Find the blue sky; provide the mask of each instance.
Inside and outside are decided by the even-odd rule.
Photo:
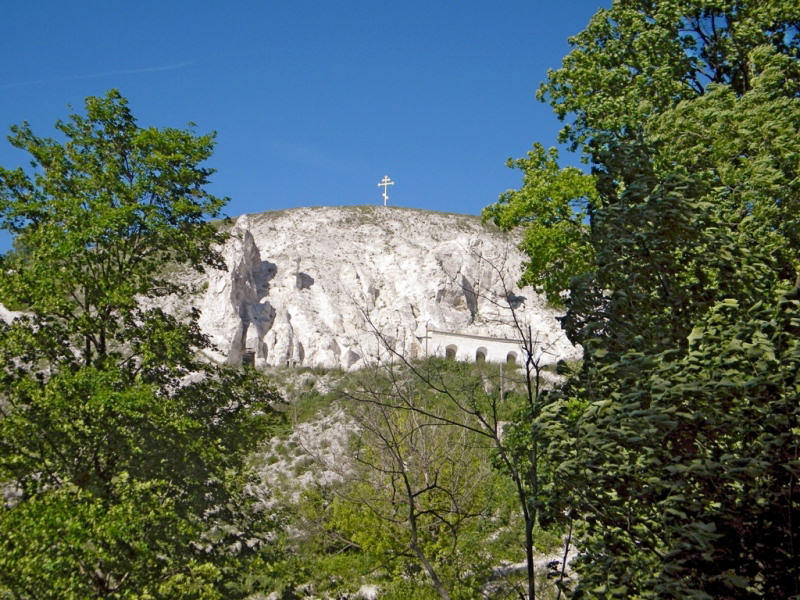
[[[560,125],[549,106],[536,101],[533,94],[549,68],[555,68],[569,49],[567,38],[581,30],[598,7],[610,5],[610,0],[463,2],[295,1],[290,2],[114,1],[103,2],[38,0],[6,2],[0,27],[0,131],[26,119],[38,135],[53,135],[55,121],[82,107],[84,98],[117,87],[127,99],[141,126],[183,127],[192,120],[198,132],[217,131],[217,147],[209,165],[217,169],[211,191],[232,198],[225,212],[230,215],[312,205],[350,205],[382,202],[377,182],[387,173],[396,183],[389,191],[391,205],[476,214],[506,189],[519,186],[520,175],[504,166],[506,158],[524,155],[535,140],[552,146]],[[0,141],[0,165],[9,168],[27,164],[27,155]],[[9,247],[9,236],[0,232],[0,252]]]

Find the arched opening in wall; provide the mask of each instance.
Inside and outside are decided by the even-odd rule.
[[[453,345],[448,345],[445,350],[446,350],[445,354],[445,358],[451,360],[455,360],[456,358],[457,350],[457,346]]]
[[[255,367],[255,351],[251,350],[245,350],[242,354],[242,365],[248,367]]]
[[[476,350],[475,362],[479,364],[485,363],[486,359],[487,351],[485,347],[481,347]]]
[[[508,353],[506,359],[506,363],[509,365],[516,365],[517,361],[517,356],[516,352],[512,352],[514,351]]]

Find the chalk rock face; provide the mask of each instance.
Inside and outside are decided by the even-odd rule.
[[[22,313],[9,310],[4,306],[0,303],[0,320],[6,323],[10,323]]]
[[[511,310],[513,306],[518,322],[531,330],[554,358],[575,358],[580,354],[565,338],[555,317],[559,315],[531,290],[516,288],[523,258],[516,247],[518,239],[482,225],[477,217],[381,206],[301,208],[239,217],[233,226],[230,239],[221,250],[229,270],[211,273],[203,296],[199,300],[201,326],[217,347],[213,355],[219,361],[236,364],[251,356],[256,367],[293,364],[353,369],[389,355],[377,335],[408,357],[419,357],[426,353],[426,332],[432,329],[481,336],[519,338]]]

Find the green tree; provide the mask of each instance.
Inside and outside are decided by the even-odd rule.
[[[245,451],[274,419],[270,404],[276,395],[259,376],[212,366],[199,355],[208,342],[198,329],[194,311],[179,319],[157,307],[158,299],[190,292],[191,269],[224,266],[214,247],[225,238],[207,219],[216,216],[225,201],[205,191],[212,170],[201,166],[213,150],[213,136],[173,129],[140,128],[120,93],[112,91],[103,97],[86,99],[85,115],[76,114],[56,125],[64,142],[35,136],[26,123],[12,128],[11,143],[31,154],[31,171],[0,169],[0,225],[14,235],[17,250],[0,257],[0,301],[23,311],[22,316],[0,327],[0,479],[9,499],[0,511],[0,594],[15,598],[222,598],[238,555],[232,550],[259,546],[265,534],[256,520],[248,527],[242,520],[248,510],[246,497],[237,492]]]
[[[569,40],[573,50],[563,59],[561,68],[549,71],[536,96],[550,102],[559,118],[570,121],[561,132],[561,139],[592,156],[613,139],[633,140],[650,118],[674,107],[678,102],[703,96],[711,83],[728,85],[736,95],[741,95],[751,88],[754,72],[751,51],[766,46],[781,55],[797,59],[800,46],[796,5],[790,1],[763,2],[746,0],[615,0],[610,8],[598,10],[585,29]]]
[[[412,361],[397,351],[394,340],[371,325],[390,361],[381,363],[378,370],[393,384],[386,390],[377,384],[363,386],[359,394],[352,394],[356,399],[395,410],[415,412],[442,426],[465,430],[486,444],[492,454],[495,469],[505,477],[512,486],[524,533],[522,544],[526,560],[526,582],[515,591],[520,597],[533,599],[549,586],[537,579],[535,560],[537,551],[551,550],[550,546],[537,548],[537,539],[545,527],[563,523],[564,503],[551,497],[544,499],[551,483],[552,469],[540,445],[538,427],[535,422],[542,408],[542,396],[547,386],[545,369],[551,349],[520,317],[513,302],[513,288],[505,279],[503,266],[481,257],[480,261],[497,276],[504,292],[502,302],[492,298],[486,299],[506,311],[506,321],[515,331],[522,354],[519,369],[516,364],[506,373],[488,367],[476,373],[473,366],[438,360]],[[433,397],[433,404],[419,401],[420,397]],[[443,412],[432,410],[431,406],[447,407]]]
[[[525,227],[520,247],[528,257],[519,285],[531,285],[537,292],[544,293],[551,304],[562,306],[562,292],[568,288],[571,277],[583,274],[592,267],[594,256],[587,224],[587,210],[598,199],[594,179],[574,167],[558,168],[558,151],[554,147],[547,150],[537,142],[525,158],[507,161],[507,167],[520,169],[523,174],[523,186],[518,190],[510,190],[501,195],[497,203],[484,209],[482,217],[484,221],[491,220],[505,231],[521,225]]]
[[[537,423],[563,494],[573,504],[582,554],[574,597],[629,597],[724,598],[787,597],[800,593],[797,546],[800,514],[797,497],[799,430],[796,352],[798,273],[798,162],[800,9],[795,2],[616,0],[610,9],[598,11],[585,30],[570,40],[574,48],[539,90],[567,123],[560,138],[581,151],[592,166],[597,196],[574,196],[586,200],[592,261],[582,272],[572,271],[563,327],[585,349],[582,371],[558,394],[552,394]]]
[[[479,551],[482,536],[481,520],[489,519],[499,485],[492,473],[487,452],[475,435],[462,428],[443,427],[443,409],[417,395],[419,410],[427,408],[433,415],[428,417],[419,411],[397,409],[385,402],[391,394],[404,394],[385,380],[385,387],[377,402],[361,402],[352,410],[359,428],[353,459],[353,471],[347,477],[348,483],[333,500],[331,526],[358,545],[364,553],[408,575],[420,570],[424,572],[425,588],[431,586],[441,599],[476,597],[478,593],[478,576],[487,569],[486,556]]]

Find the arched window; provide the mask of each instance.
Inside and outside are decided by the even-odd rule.
[[[482,347],[480,347],[476,350],[475,361],[475,362],[481,364],[481,363],[485,363],[486,359],[487,352],[486,348]]]
[[[447,359],[454,360],[456,359],[457,350],[457,346],[453,345],[449,345],[446,347],[446,351],[445,356]]]
[[[517,356],[516,352],[512,352],[514,351],[508,353],[506,359],[506,363],[509,365],[516,365],[517,360]]]

